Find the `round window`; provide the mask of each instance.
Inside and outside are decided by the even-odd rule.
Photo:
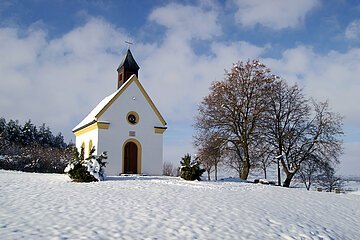
[[[139,117],[137,113],[135,112],[129,112],[127,115],[127,121],[131,124],[137,124],[139,121]]]
[[[131,113],[128,117],[128,121],[133,124],[137,123],[136,122],[136,117],[132,114]]]

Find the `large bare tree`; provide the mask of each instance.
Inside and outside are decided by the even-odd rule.
[[[311,102],[304,97],[300,88],[296,85],[289,87],[283,80],[279,80],[276,85],[276,89],[270,97],[271,101],[269,108],[266,129],[268,141],[273,147],[274,154],[278,156],[284,156],[280,159],[283,170],[287,174],[282,186],[289,187],[292,179],[298,172],[303,164],[308,164],[311,162],[327,161],[336,163],[342,151],[342,143],[341,139],[342,131],[342,120],[339,115],[330,111],[329,106],[327,102],[321,103]]]
[[[225,142],[231,161],[229,161],[231,167],[237,170],[240,178],[244,180],[248,177],[250,169],[253,164],[252,149],[256,148],[256,141],[262,133],[260,125],[268,108],[269,98],[275,78],[270,72],[270,69],[256,60],[250,61],[244,62],[239,62],[233,66],[230,72],[227,73],[224,81],[217,81],[212,84],[210,88],[210,94],[204,98],[199,107],[199,111],[195,125],[196,134],[203,131],[208,131],[219,136]]]

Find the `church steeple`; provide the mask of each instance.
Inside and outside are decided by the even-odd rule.
[[[127,51],[127,53],[122,61],[119,66],[117,70],[118,74],[118,82],[117,87],[118,85],[118,90],[122,85],[122,84],[128,80],[132,74],[135,74],[138,78],[138,71],[140,67],[139,67],[134,58],[129,48]]]

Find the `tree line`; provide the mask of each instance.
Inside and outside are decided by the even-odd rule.
[[[215,171],[215,179],[219,164],[224,164],[237,171],[240,179],[246,180],[253,169],[262,169],[266,178],[268,167],[278,162],[286,177],[282,185],[288,188],[294,176],[299,177],[309,188],[314,179],[334,172],[335,165],[339,163],[339,158],[342,153],[342,117],[330,109],[328,102],[318,102],[305,96],[302,89],[297,84],[289,84],[283,79],[273,74],[271,70],[257,60],[249,60],[245,62],[239,62],[232,67],[223,80],[212,82],[209,95],[205,96],[199,106],[194,126],[194,144],[197,149],[199,161],[203,164],[208,173]]]
[[[67,144],[64,140],[64,138],[60,132],[55,136],[47,125],[43,124],[37,128],[30,120],[21,125],[18,120],[10,120],[7,122],[4,118],[0,118],[0,168],[8,170],[16,170],[34,172],[46,172],[63,173],[67,163],[74,153],[75,148],[73,144]]]

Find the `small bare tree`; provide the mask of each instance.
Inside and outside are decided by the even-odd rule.
[[[340,177],[335,175],[335,170],[328,162],[324,162],[322,168],[322,175],[321,173],[318,177],[317,175],[316,183],[322,187],[324,187],[327,191],[331,192],[336,188],[340,188],[343,186],[344,182],[344,180]]]
[[[168,162],[164,162],[163,165],[163,175],[166,176],[176,176],[177,169],[174,167],[172,163]]]
[[[305,186],[308,191],[313,184],[320,186],[331,192],[334,188],[341,187],[343,180],[339,177],[335,176],[335,171],[332,165],[333,163],[326,161],[321,161],[318,159],[314,159],[303,162],[298,172],[298,176]]]
[[[213,134],[208,131],[200,133],[193,137],[195,138],[194,144],[198,149],[198,158],[199,162],[203,165],[208,175],[208,180],[211,181],[210,175],[213,171],[215,176],[214,176],[217,181],[218,169],[220,163],[221,165],[224,146],[224,141],[217,133]]]
[[[257,147],[252,149],[253,153],[252,155],[254,156],[255,167],[260,169],[262,170],[264,174],[264,178],[267,179],[267,170],[270,166],[274,164],[274,155],[272,151],[271,150],[271,146],[265,141],[259,141],[257,145]]]
[[[324,170],[322,167],[323,164],[315,159],[310,160],[306,161],[301,165],[301,166],[298,172],[298,176],[301,181],[305,186],[307,190],[310,190],[312,184],[316,183],[316,182],[321,174],[323,174]]]

